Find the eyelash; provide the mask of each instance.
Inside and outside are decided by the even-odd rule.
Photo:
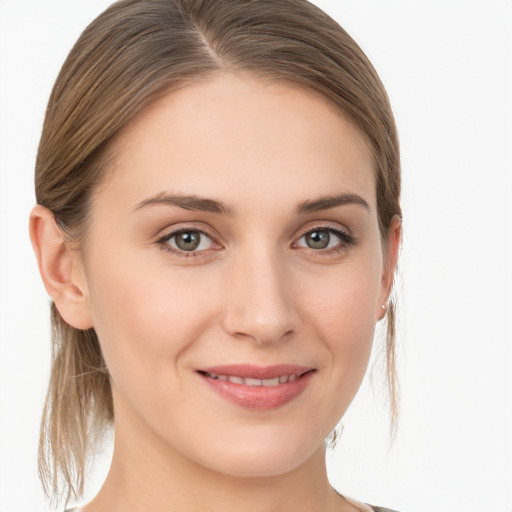
[[[354,246],[358,243],[355,237],[347,232],[342,230],[338,227],[327,225],[318,225],[303,231],[297,240],[300,240],[307,235],[316,231],[325,231],[339,239],[339,243],[334,247],[326,249],[316,249],[304,247],[303,248],[309,249],[314,256],[317,257],[327,256],[346,252],[351,246]]]
[[[357,245],[357,241],[355,237],[347,232],[337,228],[327,225],[318,225],[303,231],[296,241],[298,241],[307,235],[316,231],[325,231],[338,238],[340,242],[337,246],[327,249],[317,249],[302,247],[308,249],[317,257],[325,256],[337,253],[345,252],[351,246]],[[220,246],[209,234],[202,230],[194,227],[184,227],[172,231],[157,240],[156,243],[161,249],[174,255],[187,258],[194,257],[205,257],[208,249],[189,251],[180,250],[172,247],[168,243],[171,239],[184,233],[191,232],[197,233],[210,239],[212,243]]]
[[[203,250],[199,251],[196,250],[192,251],[187,251],[181,250],[174,248],[167,243],[173,238],[181,234],[189,232],[199,233],[199,234],[208,238],[212,241],[213,244],[217,244],[209,234],[202,230],[194,227],[185,227],[174,230],[160,238],[156,242],[159,247],[163,250],[177,256],[182,257],[188,258],[193,257],[202,257],[207,250]]]

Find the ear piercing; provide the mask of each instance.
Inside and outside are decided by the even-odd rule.
[[[381,304],[381,308],[384,310],[388,309],[387,308],[387,305],[383,304],[382,306]]]

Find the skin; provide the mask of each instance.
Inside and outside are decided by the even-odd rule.
[[[111,376],[115,413],[115,447],[111,470],[99,495],[83,509],[87,512],[116,511],[331,511],[357,510],[330,488],[325,469],[324,440],[347,409],[363,379],[369,359],[375,325],[380,318],[393,280],[401,223],[395,218],[387,240],[381,240],[377,219],[374,166],[371,153],[357,130],[336,110],[315,94],[285,83],[269,83],[253,77],[224,74],[186,87],[157,100],[130,122],[113,143],[115,162],[93,197],[88,235],[80,251],[68,250],[49,212],[39,205],[32,211],[31,234],[45,284],[65,320],[76,327],[96,329]],[[288,363],[316,369],[302,395],[277,409],[257,411],[235,405],[211,390],[196,369],[239,362],[263,366]],[[188,209],[161,201],[164,194],[206,198],[223,203],[228,212],[220,213]],[[298,213],[301,203],[347,193],[353,199],[346,204]],[[179,251],[176,237],[163,241],[175,230],[185,228],[202,238],[196,251]],[[315,229],[330,241],[327,248],[309,247]],[[352,242],[346,241],[326,229],[347,233]]]

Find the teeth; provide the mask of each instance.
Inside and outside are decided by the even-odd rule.
[[[271,387],[290,382],[294,382],[298,376],[296,375],[284,375],[277,377],[266,379],[245,378],[236,376],[220,375],[218,374],[208,373],[207,376],[213,379],[224,381],[228,381],[237,384],[242,384],[248,386],[262,386]]]
[[[262,380],[258,379],[250,378],[246,378],[244,379],[243,380],[244,384],[250,386],[261,386],[262,384]]]

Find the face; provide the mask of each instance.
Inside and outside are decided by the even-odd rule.
[[[114,143],[115,163],[93,199],[89,234],[83,250],[84,280],[88,308],[112,378],[116,423],[119,432],[137,432],[137,440],[217,472],[246,476],[270,476],[293,470],[317,453],[355,395],[367,367],[376,321],[382,316],[389,280],[377,219],[373,158],[359,133],[339,114],[313,93],[285,84],[224,75],[184,88],[154,102],[129,124]]]

